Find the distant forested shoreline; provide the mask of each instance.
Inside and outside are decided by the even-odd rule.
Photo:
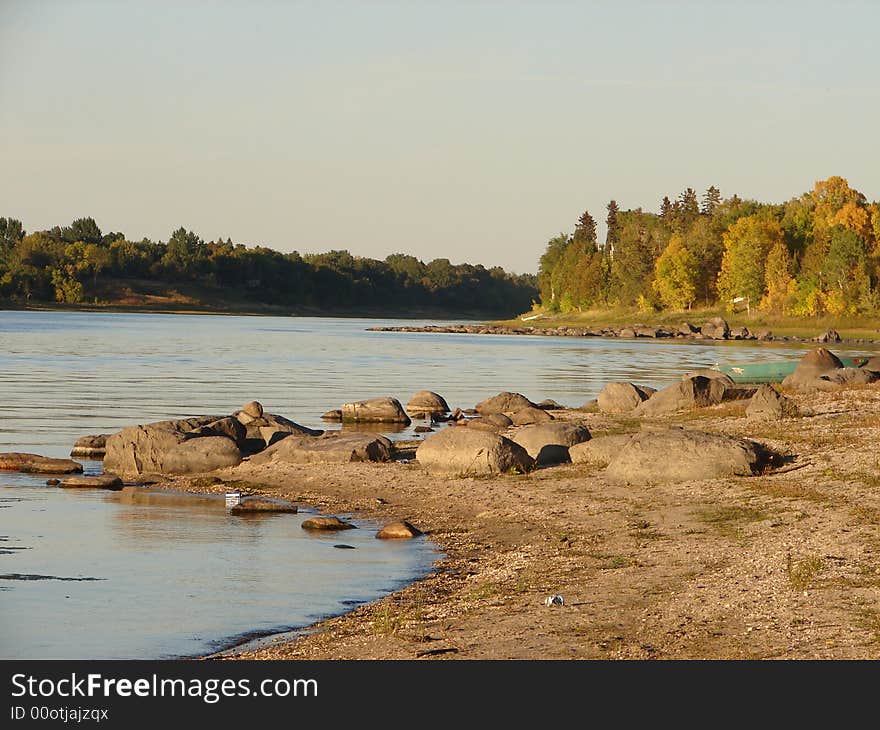
[[[781,204],[767,204],[733,195],[725,199],[714,185],[700,197],[689,187],[676,198],[663,197],[659,213],[621,209],[613,199],[607,205],[607,236],[603,245],[597,241],[596,222],[588,210],[581,215],[572,233],[562,233],[550,240],[540,262],[538,278],[543,310],[564,313],[636,308],[644,312],[685,311],[695,307],[721,306],[729,311],[761,311],[798,317],[855,316],[880,312],[880,203],[870,203],[841,176],[816,182],[812,190]]]
[[[197,234],[182,227],[174,231],[166,242],[144,239],[132,242],[121,232],[103,233],[92,217],[79,218],[66,226],[28,233],[17,218],[0,217],[0,303],[8,307],[45,307],[126,309],[168,311],[204,311],[381,316],[419,316],[510,317],[530,308],[538,295],[536,276],[511,274],[498,267],[453,263],[442,257],[426,263],[408,254],[392,254],[382,261],[353,255],[342,249],[319,254],[282,253],[262,246],[250,247],[228,240],[203,241]]]

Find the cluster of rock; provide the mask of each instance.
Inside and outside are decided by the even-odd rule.
[[[845,385],[864,385],[880,380],[880,356],[874,357],[858,367],[845,367],[838,357],[825,348],[818,348],[805,354],[794,371],[782,381],[782,386],[801,392],[825,391],[837,389]]]
[[[863,339],[843,340],[835,330],[829,330],[815,337],[809,338],[794,336],[775,336],[767,329],[752,331],[745,327],[731,328],[723,317],[714,317],[700,325],[684,322],[678,326],[651,326],[640,324],[621,326],[582,327],[566,326],[553,327],[489,325],[466,325],[390,326],[367,328],[371,331],[497,335],[530,335],[576,337],[637,338],[660,338],[730,340],[747,340],[793,342],[814,342],[827,343],[846,342],[856,344],[872,343],[877,340]]]

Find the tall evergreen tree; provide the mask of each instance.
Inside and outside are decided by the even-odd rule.
[[[702,199],[702,204],[700,212],[705,215],[712,215],[720,204],[721,202],[721,195],[720,191],[716,186],[712,185],[706,191]]]
[[[661,203],[660,216],[667,225],[672,225],[675,211],[674,207],[668,196],[665,195]]]
[[[597,251],[597,232],[595,220],[588,211],[584,211],[578,220],[573,237],[573,241],[581,247],[585,253],[591,253]]]
[[[605,252],[609,257],[613,259],[615,245],[619,242],[620,238],[619,221],[618,217],[619,211],[618,204],[612,198],[607,205],[607,214],[606,221],[607,229],[605,247]]]

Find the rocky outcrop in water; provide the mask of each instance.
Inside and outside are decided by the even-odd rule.
[[[23,452],[0,453],[0,471],[15,471],[25,473],[52,474],[63,474],[80,473],[84,470],[82,465],[69,459],[50,458],[36,454]]]

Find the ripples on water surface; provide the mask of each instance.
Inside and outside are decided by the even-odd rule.
[[[118,430],[126,425],[207,413],[226,414],[252,399],[307,426],[323,427],[320,414],[348,400],[392,394],[404,401],[417,389],[437,390],[454,406],[468,407],[501,390],[519,391],[536,401],[547,398],[576,406],[595,396],[605,382],[619,378],[656,386],[676,379],[683,370],[721,362],[796,357],[791,346],[759,344],[367,332],[369,326],[396,322],[349,319],[19,312],[0,312],[0,451],[33,451],[52,456],[66,456],[77,436]],[[230,517],[220,508],[122,506],[112,493],[47,489],[40,477],[0,474],[0,601],[5,619],[0,624],[0,657],[141,657],[178,656],[212,651],[247,631],[277,631],[344,610],[347,601],[373,599],[428,569],[434,554],[426,540],[403,544],[374,540],[372,528],[337,535],[313,537],[300,530],[301,515],[277,515],[246,519]],[[333,549],[340,542],[356,546],[356,550]],[[87,581],[56,578],[101,578]]]

